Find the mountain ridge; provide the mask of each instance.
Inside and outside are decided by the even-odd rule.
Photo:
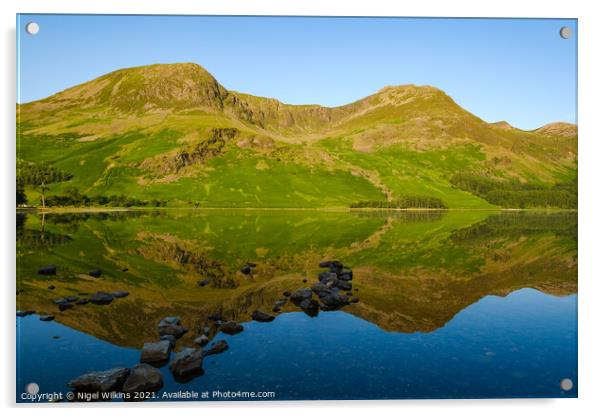
[[[313,171],[320,170],[326,176],[345,176],[332,179],[349,193],[372,199],[393,198],[407,194],[455,194],[454,198],[473,201],[452,205],[490,207],[477,197],[454,191],[450,181],[455,171],[469,170],[485,176],[549,186],[567,180],[576,172],[576,126],[553,123],[530,132],[488,123],[459,106],[452,98],[436,87],[411,85],[386,86],[373,94],[342,106],[295,105],[226,89],[208,71],[195,63],[159,64],[116,70],[38,101],[17,105],[19,157],[33,163],[47,162],[71,173],[78,171],[72,182],[85,192],[124,192],[123,186],[112,182],[116,172],[127,177],[128,185],[138,197],[146,197],[151,185],[172,183],[197,178],[205,189],[212,183],[204,183],[218,165],[236,160],[249,161],[249,174],[260,177],[257,166],[278,166],[282,171],[264,172],[285,176],[273,190],[274,195],[286,191],[291,202],[296,199],[289,188],[291,167],[304,177],[303,203],[317,204],[318,193]],[[262,199],[241,187],[242,183],[227,187],[248,199]],[[103,146],[102,157],[92,163],[82,148],[96,152]],[[414,174],[425,184],[417,189],[406,185]],[[35,153],[40,142],[51,147],[42,157]],[[232,166],[218,166],[225,175]],[[360,186],[352,176],[367,182]],[[350,198],[336,198],[347,205]],[[94,162],[93,173],[85,167]],[[106,148],[113,140],[115,145],[110,151]],[[166,192],[149,192],[155,197]],[[210,198],[204,189],[202,200]],[[428,160],[434,155],[442,160]],[[408,177],[400,182],[398,175]],[[60,191],[64,185],[53,185]],[[70,160],[63,153],[67,148]],[[354,192],[363,186],[366,191]]]

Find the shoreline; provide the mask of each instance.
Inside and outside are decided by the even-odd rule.
[[[331,212],[417,212],[429,211],[440,212],[578,212],[578,209],[546,208],[448,208],[444,209],[434,208],[360,208],[338,207],[225,207],[114,207],[67,207],[47,208],[43,209],[38,207],[16,207],[16,212],[48,214],[67,213],[85,213],[118,212],[161,211],[273,211],[308,211]]]

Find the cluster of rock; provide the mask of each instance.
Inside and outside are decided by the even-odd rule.
[[[157,326],[158,340],[144,343],[141,353],[140,363],[131,369],[119,368],[85,374],[69,382],[68,385],[77,391],[94,392],[155,392],[163,387],[163,377],[156,367],[161,367],[169,362],[169,369],[177,382],[186,382],[203,374],[203,359],[208,356],[221,353],[229,349],[228,344],[225,340],[215,342],[204,349],[209,343],[212,331],[207,322],[201,331],[197,329],[197,336],[193,341],[196,347],[186,347],[176,352],[169,361],[178,340],[190,331],[177,316],[170,316],[160,320]],[[318,274],[318,282],[309,288],[301,288],[292,292],[284,291],[284,298],[277,301],[273,308],[273,312],[280,312],[281,308],[289,301],[311,316],[316,316],[321,311],[332,311],[359,301],[352,293],[353,271],[338,261],[324,261],[319,266],[328,270]],[[223,321],[220,312],[207,317],[216,330],[232,336],[244,330],[242,325],[233,321]],[[253,320],[260,322],[272,322],[277,316],[256,309],[251,316]],[[111,297],[120,297],[113,294],[98,292],[90,297],[89,302],[107,301]],[[244,274],[250,274],[255,265],[248,262],[240,271]],[[78,301],[70,297],[64,299],[67,303]]]
[[[320,273],[318,276],[318,282],[309,288],[301,288],[291,293],[287,292],[283,293],[293,303],[310,316],[317,316],[320,310],[325,311],[331,311],[340,309],[345,306],[360,301],[357,297],[353,296],[351,279],[353,279],[353,274],[352,270],[344,265],[339,261],[325,261],[318,264],[322,268],[327,268],[328,270]],[[277,303],[275,309],[280,307],[281,305]],[[317,299],[313,298],[315,294]]]
[[[276,313],[280,312],[282,307],[289,301],[298,307],[307,314],[312,317],[317,316],[320,310],[325,311],[330,311],[337,310],[351,303],[356,303],[360,300],[352,293],[353,287],[351,281],[353,278],[353,274],[352,270],[339,261],[323,261],[318,266],[329,269],[318,274],[318,282],[308,288],[301,288],[294,291],[283,291],[284,298],[277,300],[271,310]],[[274,320],[275,316],[259,310],[255,310],[252,314],[252,319],[261,322],[269,322]],[[307,279],[303,279],[303,283],[307,283]]]
[[[71,295],[53,300],[53,302],[61,312],[73,308],[77,305],[85,305],[89,303],[100,305],[107,305],[117,298],[123,298],[128,296],[129,292],[121,290],[111,292],[98,291],[90,295],[87,293],[79,293],[78,296]],[[38,269],[39,275],[56,275],[58,268],[54,265],[47,265]],[[20,310],[16,314],[19,318],[37,313],[33,310]],[[101,269],[94,269],[88,273],[91,277],[100,278],[102,274]],[[40,320],[45,321],[49,321],[54,320],[54,315],[50,314],[40,315]],[[48,290],[55,290],[55,285],[49,285]]]
[[[84,374],[69,382],[68,386],[72,388],[77,392],[98,393],[120,392],[127,393],[147,393],[159,391],[163,386],[163,376],[157,368],[167,364],[178,340],[190,330],[182,324],[180,317],[171,316],[161,319],[157,326],[158,341],[144,343],[140,358],[140,363],[131,369],[125,368],[117,368]],[[205,327],[204,333],[198,337],[194,341],[198,348],[187,347],[175,353],[169,365],[170,370],[177,382],[186,382],[204,373],[202,365],[204,357],[225,352],[229,348],[226,340],[221,340],[212,344],[205,351],[202,347],[209,343],[207,327]],[[214,320],[215,325],[228,334],[234,334],[243,331],[243,326],[232,321],[221,323],[221,317]],[[142,400],[146,397],[142,395],[136,399]]]
[[[75,392],[104,394],[109,393],[118,392],[126,394],[125,398],[129,400],[143,400],[146,393],[151,393],[159,390],[164,386],[163,377],[160,371],[154,367],[144,363],[135,365],[132,369],[121,367],[107,370],[88,373],[71,380],[67,385],[76,391]],[[104,399],[102,396],[98,399]]]

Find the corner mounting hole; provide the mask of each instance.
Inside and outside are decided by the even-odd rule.
[[[573,386],[573,381],[569,378],[564,378],[560,383],[561,390],[568,391],[572,390]]]
[[[26,24],[25,29],[27,33],[31,35],[35,35],[39,32],[40,28],[38,23],[34,22],[30,22]]]
[[[565,26],[560,29],[559,33],[562,39],[569,39],[572,35],[572,31],[570,27],[566,26]]]

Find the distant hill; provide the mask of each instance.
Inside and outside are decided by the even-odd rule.
[[[544,135],[555,136],[559,136],[573,138],[577,138],[577,126],[573,124],[562,122],[556,122],[547,124],[535,130],[536,133]]]
[[[69,180],[48,184],[48,196],[79,193],[91,197],[119,195],[137,200],[161,200],[172,206],[268,207],[345,207],[358,201],[393,201],[408,195],[438,198],[451,208],[482,208],[515,203],[507,194],[501,200],[498,191],[513,192],[529,204],[555,206],[560,191],[564,200],[576,193],[576,184],[577,126],[556,122],[530,132],[515,129],[505,122],[489,124],[458,106],[451,97],[435,87],[409,85],[386,87],[372,95],[344,106],[328,108],[317,105],[289,105],[276,100],[227,90],[206,70],[192,62],[121,69],[35,102],[17,105],[19,175],[34,166],[48,166]],[[29,204],[38,204],[39,194],[35,181],[22,179]],[[473,182],[485,179],[493,186],[485,193],[474,189]],[[552,192],[551,198],[533,198],[534,192]],[[457,174],[472,174],[470,181],[458,180]]]

